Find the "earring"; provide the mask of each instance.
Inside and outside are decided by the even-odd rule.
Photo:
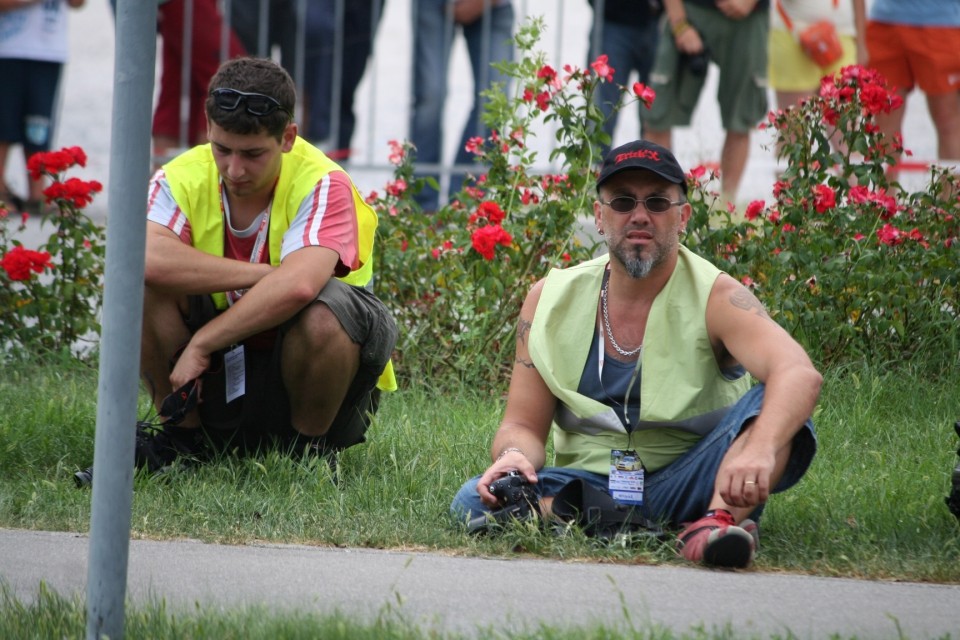
[[[604,232],[602,228],[601,227],[597,227],[597,231],[600,236],[604,235]]]

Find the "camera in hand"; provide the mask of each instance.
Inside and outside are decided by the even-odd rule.
[[[704,76],[708,70],[710,59],[710,55],[708,50],[705,46],[700,52],[695,54],[681,54],[681,64],[685,65],[690,72],[696,76]]]
[[[960,520],[960,464],[959,462],[952,472],[951,493],[945,500],[950,511]],[[960,436],[960,420],[954,424],[954,428],[959,438]],[[960,457],[960,447],[957,452]]]
[[[540,514],[539,501],[534,489],[518,471],[511,471],[506,475],[496,480],[489,485],[489,490],[498,500],[500,507],[490,512],[471,519],[467,525],[467,531],[472,534],[484,533],[504,524],[516,520],[526,520]]]

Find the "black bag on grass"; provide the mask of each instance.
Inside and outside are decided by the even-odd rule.
[[[952,471],[951,492],[945,499],[948,509],[960,520],[960,462]],[[954,424],[954,428],[959,438],[960,436],[960,420]],[[960,457],[960,448],[958,448],[957,453]]]
[[[589,536],[609,539],[621,534],[647,536],[663,538],[665,533],[658,524],[644,517],[638,507],[618,503],[607,493],[597,489],[581,479],[576,479],[566,484],[554,498],[552,508],[553,515],[567,523],[575,523]]]

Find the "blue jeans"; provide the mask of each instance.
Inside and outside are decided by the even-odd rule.
[[[354,111],[354,94],[361,81],[373,46],[374,34],[383,11],[383,0],[355,0],[345,3],[342,30],[337,23],[335,6],[333,2],[308,3],[306,11],[306,32],[304,94],[307,99],[308,114],[306,136],[310,141],[322,141],[334,135],[335,139],[330,141],[330,147],[345,154],[337,159],[348,157],[356,122]],[[336,36],[338,32],[343,34],[341,57],[337,60],[335,56]],[[338,97],[334,101],[334,78],[339,71]],[[334,112],[339,113],[339,122],[334,122]],[[334,66],[335,61],[341,63],[338,71]]]
[[[461,137],[455,160],[455,164],[471,164],[474,156],[465,150],[466,141],[472,136],[487,136],[488,130],[480,121],[483,105],[481,93],[496,81],[506,83],[508,79],[491,66],[491,62],[513,60],[513,35],[514,12],[510,3],[492,7],[489,15],[461,27],[452,23],[444,11],[449,0],[415,0],[414,5],[414,35],[413,103],[410,124],[410,139],[416,148],[416,162],[423,164],[440,164],[443,156],[443,133],[444,109],[448,87],[448,61],[456,29],[461,28],[466,41],[473,77],[474,92],[472,108]],[[423,210],[432,211],[438,209],[439,193],[428,185],[416,198]],[[456,193],[462,186],[463,174],[451,175],[451,183],[448,193]],[[417,176],[430,175],[437,179],[437,172],[425,172]]]
[[[621,97],[620,86],[627,85],[632,71],[637,71],[640,83],[649,84],[649,78],[656,52],[659,34],[658,21],[651,19],[647,24],[640,26],[620,23],[607,20],[602,23],[602,38],[599,51],[594,50],[592,38],[588,63],[592,62],[601,54],[607,54],[609,65],[614,68],[613,81],[601,83],[593,97],[606,118],[603,129],[612,138],[618,119],[618,109]],[[642,128],[642,114],[645,109],[639,101],[637,105]],[[607,152],[614,145],[604,145],[603,154]],[[628,95],[633,96],[632,89]]]
[[[645,483],[643,512],[646,517],[669,526],[675,526],[698,519],[706,512],[714,492],[714,481],[721,462],[728,449],[745,424],[759,414],[765,388],[762,384],[754,387],[739,400],[712,431],[692,448],[668,466],[647,475]],[[813,423],[809,419],[794,437],[788,463],[783,476],[772,492],[781,492],[795,485],[804,475],[816,452],[816,438]],[[538,471],[537,493],[542,497],[553,497],[570,480],[581,478],[599,490],[607,491],[608,476],[571,468],[545,467]],[[450,509],[451,514],[456,521],[461,522],[491,510],[478,498],[477,487],[480,476],[476,476],[464,484],[453,499]],[[763,509],[761,504],[751,515],[755,520],[759,519]]]
[[[295,69],[297,26],[296,4],[294,0],[232,0],[230,6],[230,24],[250,56],[270,57],[272,45],[278,45],[280,50],[280,63],[292,76]],[[261,22],[261,14],[265,7],[266,27]],[[202,28],[206,25],[194,25],[194,28]],[[264,39],[260,38],[262,26]]]

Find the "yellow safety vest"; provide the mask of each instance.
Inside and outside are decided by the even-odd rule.
[[[209,143],[193,148],[177,157],[163,167],[174,198],[190,223],[193,246],[206,253],[217,256],[224,256],[224,221],[221,212],[219,183],[220,175]],[[271,207],[268,240],[268,253],[270,264],[279,266],[283,236],[292,223],[302,202],[314,189],[319,181],[330,172],[343,169],[318,149],[298,136],[291,150],[282,155],[282,164]],[[357,216],[359,268],[339,280],[355,286],[366,286],[373,276],[373,246],[378,221],[376,213],[364,200],[354,184],[353,197]],[[397,388],[392,362],[388,362],[377,386],[385,390],[393,390]],[[218,292],[211,294],[216,306],[220,310],[227,308],[226,293]]]

